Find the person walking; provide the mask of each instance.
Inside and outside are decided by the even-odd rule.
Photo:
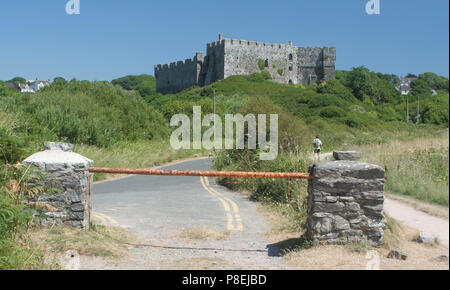
[[[313,144],[314,152],[314,161],[320,162],[320,155],[322,148],[323,145],[321,139],[320,141],[319,136],[316,136],[312,143]]]

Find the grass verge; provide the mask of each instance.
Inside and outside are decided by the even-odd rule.
[[[386,169],[387,178],[386,191],[395,194],[407,196],[430,203],[448,207],[449,203],[449,136],[447,131],[442,136],[433,138],[420,138],[408,141],[393,141],[384,145],[369,145],[352,148],[362,152],[363,160],[372,163],[378,164]]]

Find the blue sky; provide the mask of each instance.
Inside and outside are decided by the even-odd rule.
[[[381,0],[381,15],[368,15],[364,9],[368,0],[269,0],[182,0],[80,0],[81,15],[67,15],[65,9],[68,0],[1,0],[0,5],[0,78],[5,81],[19,75],[29,79],[52,79],[58,75],[68,79],[109,80],[130,74],[152,73],[154,65],[193,57],[196,51],[206,52],[206,43],[216,40],[220,31],[227,38],[234,38],[272,43],[286,43],[291,40],[298,46],[337,46],[337,69],[347,69],[363,65],[374,71],[401,75],[431,71],[449,77],[449,0]]]

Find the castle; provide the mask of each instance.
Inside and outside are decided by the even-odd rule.
[[[155,66],[155,76],[157,84],[157,92],[165,94],[178,92],[193,86],[205,86],[233,75],[247,75],[265,70],[269,72],[273,81],[283,84],[298,84],[309,85],[335,78],[336,47],[301,47],[293,46],[292,41],[287,44],[270,44],[251,41],[232,39],[224,39],[220,33],[218,41],[207,44],[207,55],[197,52],[193,59],[188,59],[168,64]]]

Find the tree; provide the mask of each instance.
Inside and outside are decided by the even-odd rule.
[[[317,89],[319,93],[327,94],[331,94],[336,96],[344,100],[351,102],[356,102],[357,100],[354,95],[353,95],[351,90],[344,86],[341,82],[337,80],[331,79],[326,82],[326,83],[319,85]]]
[[[448,124],[449,120],[449,97],[445,94],[440,94],[435,97],[428,100],[424,106],[421,116],[421,121],[424,123],[441,125],[440,124]]]
[[[27,83],[27,80],[24,78],[20,77],[16,77],[8,81],[10,83],[19,84],[23,84]]]
[[[448,92],[449,90],[449,80],[446,78],[430,72],[427,72],[420,75],[419,74],[419,79],[425,81],[428,85],[431,88],[435,90],[444,90]]]
[[[68,83],[64,78],[60,77],[55,77],[53,81],[53,84],[58,85],[64,85]]]
[[[432,95],[432,92],[430,87],[427,82],[422,79],[419,79],[412,81],[410,87],[411,85],[411,95],[415,97],[419,97],[424,98],[428,97]]]
[[[375,73],[371,72],[366,68],[361,66],[361,67],[354,68],[346,75],[340,74],[340,78],[343,78],[345,83],[344,84],[352,89],[355,96],[359,101],[364,101],[365,96],[368,96],[375,105],[386,103],[398,103],[400,100],[400,94],[395,88],[394,84],[387,80],[386,77],[381,78]]]

